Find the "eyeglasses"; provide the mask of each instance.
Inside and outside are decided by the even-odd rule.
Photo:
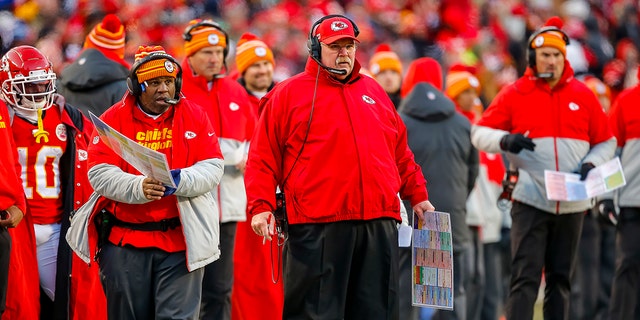
[[[328,44],[320,43],[324,46],[328,48],[331,52],[336,53],[342,52],[342,49],[345,49],[347,53],[351,54],[351,53],[355,52],[355,51],[357,47],[355,43],[350,43],[343,46],[334,43],[332,44],[326,45]]]

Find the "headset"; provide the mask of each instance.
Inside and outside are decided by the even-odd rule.
[[[178,68],[178,72],[176,76],[175,85],[175,91],[174,100],[171,100],[170,104],[175,104],[179,101],[180,97],[182,82],[182,69],[176,59],[170,55],[166,53],[162,52],[153,52],[139,60],[134,63],[127,79],[127,86],[130,93],[135,96],[139,97],[145,89],[142,84],[139,83],[136,73],[141,66],[146,63],[154,60],[165,59],[171,62]]]
[[[228,55],[229,49],[229,36],[227,32],[217,23],[211,20],[203,20],[196,23],[185,28],[182,36],[185,41],[189,42],[192,40],[192,36],[191,32],[195,29],[206,26],[214,28],[219,31],[224,35],[225,39],[225,44],[223,50],[223,62],[225,70],[227,70],[226,59]]]
[[[311,28],[308,36],[307,47],[311,58],[315,61],[323,68],[329,72],[342,75],[346,75],[346,70],[331,68],[325,65],[321,61],[321,43],[315,35],[316,28],[324,21],[331,18],[343,18],[349,21],[353,28],[355,37],[359,36],[359,30],[356,24],[349,18],[343,15],[337,14],[333,14],[322,17],[313,24]]]
[[[535,49],[532,48],[532,44],[535,39],[542,34],[548,32],[557,32],[561,34],[564,41],[567,46],[570,42],[568,35],[560,29],[554,26],[546,26],[537,31],[530,36],[527,43],[528,60],[528,64],[535,72],[536,60]]]

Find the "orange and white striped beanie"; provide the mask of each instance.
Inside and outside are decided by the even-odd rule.
[[[275,62],[272,50],[262,41],[255,35],[247,32],[242,35],[238,42],[236,50],[236,65],[238,73],[242,75],[247,68],[253,64],[260,61],[265,60],[269,61],[275,68]]]
[[[179,70],[179,66],[169,59],[163,58],[152,59],[137,67],[136,74],[139,83],[142,83],[147,80],[159,77],[166,76],[176,78]],[[166,52],[162,46],[139,46],[139,47],[135,55],[135,63],[139,63],[143,59],[151,54],[160,53],[166,54]]]
[[[94,48],[104,52],[105,51],[109,51],[115,53],[120,59],[124,59],[125,37],[125,29],[120,20],[115,14],[107,14],[101,22],[102,23],[97,24],[85,38],[84,48]]]
[[[228,44],[228,40],[224,32],[217,28],[210,25],[202,24],[204,25],[191,29],[188,33],[190,36],[190,40],[186,40],[184,44],[184,50],[187,57],[189,57],[196,53],[200,49],[211,46],[219,46],[226,48]],[[195,19],[190,21],[188,28],[202,22],[210,22],[215,25],[215,21]]]

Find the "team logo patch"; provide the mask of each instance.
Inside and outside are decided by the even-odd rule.
[[[174,72],[175,68],[174,64],[171,61],[167,60],[164,62],[164,66],[167,71],[167,72],[172,73]]]
[[[267,50],[263,47],[256,47],[254,51],[255,55],[258,57],[265,57],[267,54]]]
[[[569,109],[573,111],[576,111],[580,109],[579,105],[575,104],[577,103],[571,102],[569,104]]]
[[[229,105],[230,110],[235,111],[239,110],[239,105],[237,103],[233,102],[232,101]]]
[[[468,78],[468,81],[471,87],[472,86],[474,88],[478,88],[479,86],[479,82],[477,78],[473,76],[472,76]]]
[[[100,136],[95,136],[93,139],[92,143],[94,144],[98,144],[99,140],[100,140],[99,137]]]
[[[192,139],[196,137],[196,134],[194,132],[190,131],[186,131],[185,134],[185,138],[188,139]]]
[[[338,31],[343,30],[348,28],[348,26],[345,22],[341,21],[334,21],[330,26],[332,31]]]
[[[220,41],[220,39],[218,35],[214,33],[213,33],[209,35],[207,39],[209,43],[209,44],[213,45],[217,45]]]
[[[79,149],[78,152],[78,160],[81,161],[86,161],[88,158],[88,154],[86,150]]]
[[[435,100],[436,98],[436,96],[434,92],[430,91],[428,92],[427,93],[427,98],[430,100]]]
[[[535,47],[541,47],[544,43],[544,37],[541,35],[535,38],[534,43]]]
[[[378,74],[380,72],[380,68],[379,64],[376,63],[376,64],[371,65],[370,68],[372,74]]]
[[[374,104],[376,103],[375,100],[370,97],[366,95],[363,95],[362,98],[363,101],[369,104]]]
[[[56,128],[56,134],[57,138],[61,141],[66,141],[67,139],[67,135],[66,128],[64,124],[58,124]]]

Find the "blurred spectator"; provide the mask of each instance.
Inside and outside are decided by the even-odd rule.
[[[237,224],[234,254],[234,278],[231,302],[232,310],[232,319],[254,320],[282,318],[284,299],[284,291],[282,278],[281,255],[277,253],[280,249],[275,242],[269,242],[268,246],[264,245],[261,238],[252,231],[250,222],[242,221]],[[236,50],[236,63],[239,76],[238,82],[244,87],[248,94],[254,110],[258,113],[260,99],[268,93],[275,85],[273,78],[275,61],[271,49],[262,41],[251,33],[244,33],[238,42]]]
[[[419,58],[411,62],[405,75],[403,81],[401,88],[401,98],[405,98],[417,83],[425,82],[430,84],[441,92],[443,89],[443,84],[444,80],[441,66],[435,59],[427,57]]]
[[[613,47],[601,29],[600,22],[595,15],[590,15],[584,22],[586,30],[585,43],[594,56],[594,60],[589,69],[590,73],[597,75],[601,75],[605,64],[614,57],[614,51]]]
[[[209,19],[201,20],[191,20],[183,33],[185,57],[181,65],[183,70],[183,92],[193,102],[203,107],[218,137],[221,151],[224,157],[224,172],[220,183],[212,193],[216,202],[219,206],[220,226],[220,258],[205,267],[203,282],[200,315],[201,320],[211,319],[226,320],[231,319],[231,298],[234,275],[233,262],[237,222],[246,220],[247,198],[245,192],[244,175],[249,141],[253,133],[256,121],[252,106],[245,89],[225,73],[228,71],[226,60],[230,47],[228,34],[220,25]]]
[[[622,92],[612,106],[610,120],[611,128],[618,140],[617,144],[620,152],[620,160],[626,179],[626,185],[616,191],[616,198],[619,209],[619,215],[615,209],[613,199],[602,205],[613,209],[607,209],[617,218],[616,249],[616,264],[611,296],[609,320],[637,319],[639,315],[637,311],[638,288],[640,264],[639,258],[640,248],[638,238],[640,230],[640,200],[638,196],[640,188],[640,167],[638,163],[640,128],[640,114],[637,103],[640,99],[640,84],[637,85]]]
[[[402,80],[402,62],[396,53],[392,51],[388,44],[381,44],[376,49],[369,62],[369,70],[378,83],[381,85],[397,109],[400,103],[400,91]]]
[[[601,320],[608,319],[608,310],[610,303],[611,289],[615,267],[615,250],[610,249],[615,246],[615,228],[608,219],[604,219],[600,213],[600,203],[605,200],[597,198],[597,205],[590,209],[585,216],[581,235],[578,247],[578,257],[575,271],[572,278],[570,319],[581,320]],[[611,91],[602,81],[592,75],[588,75],[582,80],[597,97],[604,111],[608,114],[611,103]],[[606,197],[611,198],[612,194]]]
[[[57,91],[64,96],[68,103],[75,106],[88,116],[90,111],[98,117],[108,108],[123,98],[127,88],[126,80],[129,74],[130,65],[124,60],[125,34],[125,29],[116,15],[110,14],[105,17],[100,24],[96,25],[86,37],[83,50],[79,57],[62,71]]]
[[[453,244],[453,294],[455,307],[453,311],[437,310],[433,319],[466,319],[468,305],[466,301],[467,286],[470,280],[472,265],[471,233],[466,222],[466,204],[467,198],[473,187],[478,173],[478,151],[471,145],[470,134],[471,126],[469,120],[456,111],[454,103],[442,93],[441,66],[433,58],[420,58],[410,64],[403,82],[403,91],[407,92],[398,109],[402,119],[407,127],[407,138],[409,146],[415,155],[416,162],[422,167],[423,175],[429,179],[430,191],[430,199],[438,203],[439,210],[450,213]],[[400,270],[411,270],[411,252],[401,250]],[[402,252],[409,253],[408,259],[402,260]],[[445,174],[442,169],[445,165],[449,168]],[[401,289],[410,292],[410,287]],[[401,276],[409,276],[401,271]]]

